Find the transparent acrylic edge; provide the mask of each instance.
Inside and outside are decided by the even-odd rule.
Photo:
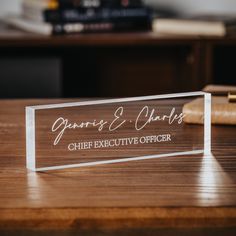
[[[198,96],[206,94],[206,93],[201,91],[197,91],[197,92],[175,93],[171,94],[155,95],[147,96],[131,97],[127,98],[107,99],[100,100],[88,101],[74,102],[70,103],[50,104],[44,105],[28,106],[31,108],[36,110],[45,109],[61,108],[68,107],[80,106],[89,105],[109,104],[113,103],[126,102],[141,101],[158,99],[171,98],[187,97],[194,96]]]
[[[36,164],[35,153],[35,110],[29,107],[26,107],[25,111],[26,113],[26,163],[27,169],[34,171],[36,171],[35,164]]]
[[[192,92],[160,95],[157,95],[138,97],[115,99],[110,99],[94,101],[75,102],[71,103],[51,104],[47,105],[27,106],[26,108],[26,144],[27,154],[27,168],[33,171],[39,171],[56,170],[60,169],[80,167],[91,166],[102,164],[116,163],[141,160],[149,159],[182,155],[197,154],[205,153],[203,154],[208,156],[211,152],[211,94],[204,92],[200,91],[198,92]],[[35,167],[36,162],[35,149],[35,110],[48,109],[79,106],[88,105],[110,104],[113,103],[124,102],[141,101],[159,99],[171,98],[186,97],[195,96],[203,95],[204,99],[204,150],[196,150],[163,154],[143,156],[126,158],[112,160],[91,162],[87,163],[74,164],[70,164],[58,166],[54,166],[38,168]],[[31,124],[28,128],[27,124]]]
[[[211,155],[211,94],[209,93],[205,93],[204,96],[204,155]]]
[[[191,151],[179,152],[163,154],[154,155],[142,156],[126,158],[111,160],[101,161],[91,162],[76,164],[70,164],[58,166],[44,167],[40,168],[36,168],[35,171],[41,171],[56,170],[70,168],[82,167],[99,165],[100,164],[108,164],[125,162],[142,160],[159,158],[166,157],[170,157],[182,155],[188,155],[199,154],[204,153],[204,150],[193,150]]]

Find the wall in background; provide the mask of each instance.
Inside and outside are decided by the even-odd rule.
[[[236,12],[236,1],[234,0],[196,0],[162,0],[145,0],[143,1],[147,3],[156,6],[167,6],[177,10],[178,11],[187,14],[211,13],[231,14],[235,14]],[[0,7],[0,16],[5,14],[7,12],[20,12],[20,6],[21,0],[1,0]]]
[[[154,6],[164,6],[169,7],[181,13],[189,15],[196,14],[235,14],[236,12],[236,1],[234,0],[186,0],[145,0],[145,2]]]
[[[1,0],[0,5],[0,16],[1,16],[7,13],[15,13],[20,12],[20,6],[21,0]]]

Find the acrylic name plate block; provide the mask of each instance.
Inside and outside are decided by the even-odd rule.
[[[26,107],[26,130],[27,168],[34,171],[41,171],[94,165],[147,159],[154,158],[165,158],[169,156],[187,155],[204,153],[209,155],[211,144],[211,98],[210,94],[202,92],[193,92],[191,93],[185,93],[129,98],[78,102],[48,105],[42,105]],[[185,104],[199,98],[198,106],[196,106],[196,112],[200,112],[201,124],[190,124],[187,122],[192,114],[185,114],[184,109]]]

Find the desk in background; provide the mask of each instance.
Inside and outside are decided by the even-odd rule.
[[[100,97],[115,97],[159,94],[175,92],[198,91],[208,83],[221,84],[235,84],[235,65],[236,37],[218,38],[180,37],[161,36],[151,32],[131,33],[121,33],[87,34],[51,37],[26,33],[0,25],[0,68],[1,72],[0,91],[0,97]],[[15,84],[17,90],[13,89]]]

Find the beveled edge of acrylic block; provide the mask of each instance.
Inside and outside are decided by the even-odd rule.
[[[145,96],[133,97],[123,98],[109,99],[97,100],[89,101],[73,102],[69,103],[51,104],[43,105],[27,106],[26,108],[28,107],[35,110],[44,109],[61,108],[66,107],[70,107],[88,105],[93,105],[106,104],[115,103],[124,102],[141,101],[158,99],[171,98],[185,97],[196,96],[204,95],[209,93],[208,93],[200,91],[196,92],[177,93],[169,94],[157,95]]]
[[[25,109],[26,115],[26,165],[27,169],[33,170],[34,171],[36,170],[35,159],[35,110],[30,107],[26,107]]]
[[[60,169],[76,167],[88,166],[102,164],[114,163],[131,161],[148,159],[164,157],[171,156],[183,155],[204,153],[204,155],[211,155],[211,95],[212,94],[200,91],[195,92],[177,93],[170,94],[156,95],[136,97],[124,98],[110,99],[90,101],[74,102],[70,103],[50,104],[44,105],[26,106],[26,165],[27,169],[34,171],[42,171]],[[119,159],[104,161],[99,161],[86,163],[57,166],[46,167],[40,168],[36,168],[35,145],[35,110],[48,109],[69,107],[89,105],[110,104],[112,103],[140,101],[159,99],[172,98],[187,97],[196,96],[200,96],[204,94],[204,150],[195,150],[183,152],[179,152],[166,154],[152,155]]]
[[[204,93],[204,155],[211,155],[211,94],[209,93]]]

